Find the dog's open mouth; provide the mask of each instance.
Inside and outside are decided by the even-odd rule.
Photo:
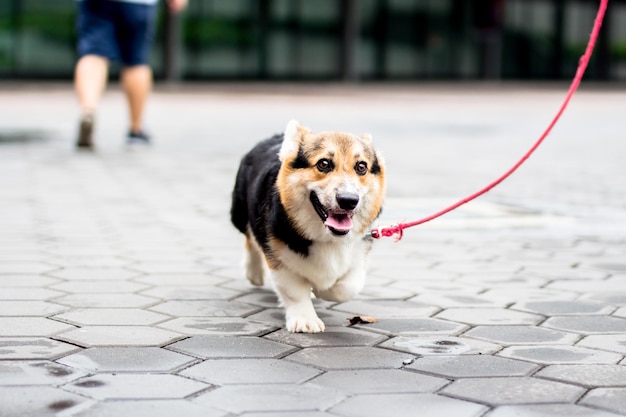
[[[310,192],[310,200],[315,210],[328,229],[335,235],[341,236],[349,233],[352,227],[351,211],[339,209],[327,209],[322,204],[314,191]]]

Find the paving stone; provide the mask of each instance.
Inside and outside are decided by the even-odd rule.
[[[167,346],[167,349],[205,359],[216,358],[274,358],[281,357],[296,350],[296,348],[280,343],[256,337],[239,336],[235,337],[219,336],[194,336]]]
[[[49,285],[59,282],[59,280],[51,277],[40,275],[18,274],[14,275],[8,274],[2,274],[0,277],[0,287],[35,287],[42,288]]]
[[[184,334],[191,335],[260,335],[276,329],[272,326],[253,322],[249,320],[238,317],[183,317],[174,319],[159,325],[160,327]]]
[[[168,300],[228,300],[238,295],[237,292],[225,288],[206,286],[159,286],[142,292],[142,295]]]
[[[151,307],[150,310],[167,314],[178,317],[192,317],[196,316],[203,317],[214,317],[237,316],[244,317],[259,311],[260,307],[234,301],[212,300],[187,300],[183,301],[170,301]]]
[[[173,273],[188,274],[209,273],[217,268],[202,263],[182,261],[184,262],[168,261],[163,262],[157,261],[144,261],[142,262],[135,263],[128,268],[139,272],[154,274],[169,274]]]
[[[597,263],[593,264],[594,267],[614,272],[625,272],[626,270],[626,263],[617,261],[613,262],[605,262]]]
[[[294,408],[282,409],[283,416],[342,415],[334,407],[347,398],[346,414],[409,415],[433,398],[459,404],[449,396],[369,391],[381,379],[381,390],[401,389],[402,376],[440,378],[406,366],[440,359],[442,351],[461,363],[456,371],[501,372],[508,358],[497,353],[501,346],[519,345],[528,367],[543,365],[547,374],[559,369],[550,363],[572,362],[571,366],[626,366],[623,333],[605,334],[555,330],[538,323],[510,320],[507,310],[557,317],[602,317],[624,320],[622,309],[626,308],[626,211],[612,207],[626,208],[622,163],[626,142],[619,140],[614,120],[622,121],[620,98],[594,93],[578,103],[595,111],[608,135],[596,135],[602,140],[610,139],[613,159],[597,158],[592,176],[575,169],[555,169],[555,162],[569,168],[559,154],[585,149],[584,123],[572,118],[566,147],[551,150],[527,185],[497,188],[494,201],[463,208],[404,237],[400,245],[389,239],[375,242],[365,293],[346,305],[364,304],[351,314],[334,309],[336,303],[315,302],[328,327],[339,329],[323,346],[310,345],[319,335],[292,335],[303,348],[275,343],[269,337],[293,337],[282,330],[254,337],[226,336],[221,350],[209,343],[210,337],[165,337],[166,353],[187,348],[195,352],[183,366],[153,356],[159,349],[134,346],[143,341],[142,334],[126,334],[128,326],[113,326],[105,340],[125,335],[117,353],[90,358],[107,373],[121,373],[116,364],[134,375],[175,373],[198,362],[197,356],[223,355],[237,361],[244,356],[278,358],[280,363],[299,364],[285,357],[297,350],[319,349],[318,360],[351,367],[350,355],[361,355],[364,334],[379,339],[393,335],[391,327],[378,330],[372,324],[348,328],[346,318],[357,313],[387,319],[410,319],[396,328],[413,330],[406,323],[416,319],[437,320],[414,306],[419,299],[436,308],[506,306],[487,318],[511,321],[470,329],[462,320],[440,321],[463,330],[391,339],[365,352],[399,353],[402,363],[380,361],[382,368],[330,370],[316,378],[340,384],[344,377],[362,378],[345,389],[368,389],[367,396],[317,388],[308,383],[290,399],[287,384],[263,384],[263,389],[284,389],[279,397],[256,396],[263,408],[291,401]],[[149,153],[125,153],[115,141],[100,141],[98,154],[70,153],[73,123],[58,124],[64,115],[70,114],[74,97],[71,88],[22,94],[17,87],[6,104],[0,100],[3,128],[33,125],[23,108],[45,109],[36,123],[51,140],[0,145],[0,264],[21,272],[0,274],[0,300],[32,304],[0,306],[0,317],[42,318],[76,309],[132,309],[183,317],[240,317],[272,327],[284,327],[284,314],[272,292],[250,286],[240,265],[241,237],[228,221],[230,191],[240,153],[254,129],[272,114],[295,107],[293,101],[277,100],[267,109],[268,95],[228,93],[228,99],[212,94],[197,100],[183,92],[154,94],[156,130],[164,134]],[[439,208],[439,203],[463,192],[500,153],[480,153],[480,159],[466,157],[475,150],[476,138],[488,145],[505,144],[497,136],[453,125],[439,112],[428,110],[430,95],[457,105],[450,108],[477,126],[486,121],[474,116],[493,115],[493,109],[526,109],[542,115],[544,110],[510,94],[487,94],[469,106],[444,91],[428,92],[425,100],[404,99],[413,92],[402,90],[402,100],[381,101],[379,92],[350,91],[347,96],[333,86],[334,96],[309,94],[297,104],[303,112],[324,107],[356,126],[371,112],[374,130],[381,130],[388,148],[390,200],[383,214],[392,221]],[[54,340],[59,334],[48,338],[20,337],[0,338],[0,362],[15,365],[21,356],[54,360],[77,359],[79,347]],[[125,416],[139,410],[150,415],[197,414],[186,405],[215,389],[210,387],[172,405],[141,407],[158,401],[85,401],[76,407],[85,414],[115,402],[119,406],[108,414]],[[423,158],[419,171],[405,144],[420,145],[411,137],[407,114],[420,116],[440,140],[431,140],[429,150],[447,158]],[[234,140],[207,142],[197,108],[200,101],[215,113],[212,130]],[[484,404],[462,402],[467,408],[452,411],[433,406],[419,416],[482,414],[490,412]],[[177,107],[188,116],[186,141],[181,142],[165,118]],[[606,415],[598,406],[555,403],[560,397],[551,397],[543,410],[591,410]],[[516,118],[494,117],[496,131],[525,135]],[[103,137],[114,137],[121,115],[99,125]],[[589,386],[567,382],[576,388],[616,388],[596,385],[604,373],[590,369]],[[64,279],[34,273],[40,265],[55,269],[49,273],[86,272]],[[453,173],[463,157],[476,165],[460,178]],[[302,402],[325,397],[329,390],[338,397],[302,410]],[[240,390],[230,398],[242,407],[255,407]],[[253,116],[249,124],[233,123],[243,109]],[[340,334],[345,341],[343,356],[332,354]],[[369,103],[355,119],[355,97]],[[408,197],[415,182],[427,198]],[[102,271],[124,270],[134,275],[107,277]],[[499,381],[519,374],[488,378],[497,393]],[[249,297],[252,310],[233,308],[231,303],[246,303]],[[536,380],[555,383],[561,377],[533,376]],[[603,187],[593,187],[589,178],[604,178]],[[558,174],[553,183],[542,181],[544,173]],[[115,107],[119,96],[103,100],[103,105]],[[481,369],[472,360],[500,364]],[[575,371],[561,374],[563,378],[583,378]],[[471,140],[456,140],[461,129]],[[514,409],[541,409],[525,403]],[[198,308],[202,302],[211,303],[216,309]],[[611,384],[622,374],[606,374]],[[538,104],[553,93],[541,92]],[[57,414],[77,415],[75,408]],[[581,159],[573,152],[572,167]],[[590,303],[605,305],[594,311]],[[462,341],[458,346],[439,342]],[[277,417],[279,410],[262,417]],[[404,340],[406,347],[392,346]],[[435,389],[425,382],[420,388]],[[218,412],[233,417],[240,413]],[[50,305],[62,310],[49,312]],[[171,292],[182,287],[182,295]],[[133,271],[134,264],[145,272]]]
[[[452,378],[485,377],[525,376],[529,375],[539,367],[530,363],[488,355],[477,355],[442,356],[428,356],[416,359],[412,364],[406,366],[406,368]]]
[[[262,412],[258,413],[254,412],[250,413],[245,413],[245,417],[287,417],[285,412],[276,411],[278,412]],[[292,415],[299,417],[330,417],[329,413],[318,411],[297,411]]]
[[[616,334],[614,335],[592,335],[584,338],[576,345],[578,346],[591,348],[614,352],[626,355],[626,334]]]
[[[99,280],[97,281],[71,281],[53,285],[51,288],[70,293],[132,293],[147,289],[149,286],[133,282],[121,281],[109,281]]]
[[[542,264],[539,268],[531,267],[524,269],[523,273],[553,280],[580,280],[599,281],[606,278],[610,275],[604,270],[581,267],[575,268],[552,267]]]
[[[548,379],[590,387],[601,387],[622,386],[626,384],[626,367],[619,365],[599,365],[552,365],[545,368],[538,372],[535,376],[539,376]]]
[[[165,349],[153,347],[142,347],[138,348],[126,347],[120,347],[118,348],[92,348],[81,351],[57,360],[58,363],[64,364],[75,368],[97,373],[130,372],[145,372],[154,373],[171,372],[189,365],[196,361],[194,358],[176,353]]]
[[[172,248],[164,249],[154,248],[152,249],[148,249],[138,250],[134,249],[124,254],[124,258],[134,261],[150,261],[173,262],[180,262],[193,263],[198,259],[198,255],[192,253],[188,250],[183,248],[178,249]]]
[[[379,343],[387,339],[387,337],[369,332],[362,331],[357,329],[342,327],[326,327],[325,332],[313,334],[299,333],[293,333],[283,329],[277,331],[269,334],[265,338],[293,346],[304,347],[355,346],[371,346]]]
[[[527,404],[523,405],[501,406],[496,408],[484,417],[616,417],[619,415],[611,413],[572,404],[546,404],[534,405]]]
[[[115,257],[121,255],[118,251],[111,248],[107,245],[98,245],[93,242],[93,238],[91,242],[86,242],[79,244],[75,244],[65,243],[61,245],[51,247],[50,252],[51,256],[89,257],[99,257],[106,256]]]
[[[405,300],[417,295],[414,291],[386,286],[382,286],[372,285],[368,283],[359,293],[355,298],[357,300],[373,300],[377,299],[400,300]]]
[[[408,318],[423,317],[428,317],[438,312],[440,309],[431,305],[407,301],[385,300],[372,300],[368,301],[356,300],[345,302],[332,307],[333,310],[341,311],[359,315],[374,316],[378,318],[385,317],[385,318],[396,317]]]
[[[46,359],[52,359],[79,350],[77,346],[46,338],[29,338],[25,337],[13,338],[0,337],[0,360],[8,359],[13,360]]]
[[[381,246],[389,243],[380,240],[372,247],[370,267],[368,275],[375,276],[390,277],[395,280],[409,280],[414,278],[414,272],[417,268],[421,279],[453,279],[459,275],[453,272],[441,271],[430,269],[437,262],[418,257],[414,249],[409,249],[409,244],[402,248],[397,245],[393,245],[385,249]]]
[[[271,384],[262,385],[234,385],[221,387],[200,396],[193,401],[198,404],[207,405],[234,413],[283,411],[287,415],[298,415],[302,412],[324,410],[345,397],[335,391],[311,385]]]
[[[46,260],[50,257],[45,253],[36,249],[29,250],[25,249],[19,250],[5,249],[5,245],[1,244],[11,243],[16,241],[20,238],[17,236],[10,237],[7,237],[0,240],[0,261],[4,262],[6,261],[13,262],[17,261],[24,262],[29,262],[33,261],[46,263]],[[28,238],[23,242],[28,244]]]
[[[496,343],[503,345],[515,345],[519,344],[528,345],[553,344],[566,344],[571,345],[580,339],[580,335],[555,330],[532,326],[478,326],[463,334],[464,336],[479,339]]]
[[[354,327],[383,333],[389,335],[402,335],[406,336],[413,335],[432,335],[436,334],[447,335],[455,335],[467,330],[467,326],[458,323],[454,323],[434,318],[417,318],[413,319],[395,318],[382,318],[376,323],[355,325]]]
[[[513,274],[521,270],[521,267],[516,263],[481,262],[470,262],[472,261],[458,262],[450,261],[441,265],[437,265],[436,269],[446,271],[459,273],[464,275],[473,274],[479,274],[490,273],[504,276]]]
[[[373,369],[369,370],[329,371],[311,380],[310,384],[337,390],[337,391],[348,394],[376,394],[410,392],[435,392],[450,382],[446,379],[401,370],[389,369]]]
[[[0,417],[53,417],[65,414],[66,415],[72,415],[86,405],[88,405],[88,399],[56,388],[40,386],[30,386],[28,387],[3,387],[0,391]]]
[[[237,298],[236,301],[268,308],[274,308],[278,307],[280,303],[277,296],[274,292],[263,290],[256,289],[256,292],[242,296]],[[247,287],[251,286],[246,280],[245,282]]]
[[[318,375],[320,371],[314,368],[287,361],[275,359],[262,359],[258,358],[250,359],[236,358],[238,359],[213,359],[205,361],[181,372],[180,375],[215,385],[244,384],[266,384],[289,383],[302,383]]]
[[[350,369],[399,368],[403,366],[403,361],[408,358],[406,354],[378,348],[370,347],[323,347],[321,348],[307,348],[294,353],[286,357],[290,360],[328,370],[339,369]]]
[[[50,273],[54,271],[59,269],[59,267],[54,265],[38,262],[15,262],[5,261],[0,263],[0,274],[37,274]]]
[[[110,294],[88,293],[82,293],[80,294],[73,294],[54,299],[54,302],[60,304],[78,308],[144,308],[156,304],[159,300],[154,298],[135,294],[116,294],[113,296]]]
[[[542,287],[548,283],[547,279],[529,276],[525,276],[516,274],[488,273],[480,273],[478,274],[469,274],[463,275],[460,279],[461,282],[472,283],[472,284],[486,288],[496,288],[500,287],[508,289],[513,288],[523,291],[528,291],[528,289],[534,289]]]
[[[211,273],[217,279],[223,279],[224,281],[218,285],[219,287],[228,289],[236,291],[244,296],[251,294],[264,293],[269,290],[262,287],[261,288],[251,285],[247,279],[243,278],[245,275],[245,273],[240,265],[240,273],[234,274],[236,278],[228,278],[225,276],[218,276],[216,272]],[[265,285],[269,286],[270,284],[266,282]],[[237,301],[246,301],[238,299],[237,297]],[[274,304],[273,307],[275,307],[279,304]]]
[[[626,408],[626,390],[625,386],[620,388],[596,388],[587,393],[584,398],[580,400],[580,404],[596,407],[622,415],[624,415]]]
[[[575,291],[579,293],[591,293],[598,290],[600,287],[604,291],[613,291],[617,292],[622,291],[626,286],[626,280],[622,278],[618,279],[611,279],[601,280],[603,281],[579,280],[574,281],[570,280],[561,280],[553,281],[545,287],[547,288],[554,289],[560,290],[559,289],[571,291]]]
[[[59,305],[44,301],[0,301],[0,315],[5,317],[10,316],[22,317],[33,316],[33,317],[40,316],[51,316],[62,312],[68,310],[68,308]]]
[[[211,275],[205,274],[150,274],[148,275],[144,275],[133,280],[133,281],[156,286],[205,286],[205,287],[218,285],[227,281],[227,279],[220,277],[215,277],[212,273]]]
[[[612,364],[616,363],[621,359],[620,355],[576,346],[552,345],[540,346],[512,346],[504,349],[498,354],[501,356],[520,359],[543,364]]]
[[[333,414],[346,417],[378,417],[392,414],[404,417],[448,417],[452,416],[459,417],[479,417],[487,410],[485,406],[432,394],[420,394],[408,393],[406,394],[374,394],[353,396],[330,409]]]
[[[586,292],[580,299],[587,299],[597,301],[616,306],[622,306],[626,307],[626,291],[597,291],[597,287],[594,290]]]
[[[79,378],[85,376],[84,373],[63,365],[48,361],[0,361],[0,386],[48,385],[59,385]]]
[[[67,324],[41,317],[0,317],[0,327],[3,337],[9,337],[22,336],[26,337],[39,336],[47,336],[72,329],[76,327]]]
[[[60,255],[53,255],[48,258],[48,263],[69,268],[122,268],[131,265],[131,261],[123,259],[119,257],[109,256],[102,256]]]
[[[110,399],[170,399],[183,398],[207,389],[210,385],[200,382],[191,380],[174,375],[160,374],[100,374],[94,376],[83,378],[63,386],[63,389],[88,397],[101,400]]]
[[[613,313],[614,316],[619,317],[626,318],[626,307],[622,307]]]
[[[123,308],[117,309],[104,309],[79,309],[57,315],[53,318],[74,324],[87,326],[92,325],[117,325],[121,326],[126,325],[149,325],[161,322],[171,318],[168,316],[140,309],[127,309]]]
[[[443,292],[450,292],[463,293],[467,295],[474,295],[484,291],[486,289],[476,284],[468,283],[463,283],[455,281],[437,281],[435,277],[431,280],[414,279],[403,281],[395,281],[389,285],[390,287],[408,289],[418,294],[427,294]]]
[[[21,300],[48,300],[67,294],[63,292],[46,288],[16,287],[2,287],[0,293],[0,300],[8,300],[12,301]]]
[[[519,303],[511,307],[513,309],[537,313],[548,316],[583,315],[603,315],[610,314],[615,308],[602,303],[590,301],[578,300],[552,300],[550,301],[538,301]]]
[[[98,280],[110,281],[112,280],[125,281],[139,276],[143,274],[124,268],[64,268],[49,274],[54,277],[60,278],[73,281],[78,280],[85,280],[89,281]]]
[[[162,329],[146,326],[84,326],[84,327],[57,335],[56,338],[85,347],[108,346],[162,346],[177,340],[183,338],[182,334]]]
[[[399,351],[420,355],[456,355],[463,354],[467,355],[480,354],[490,354],[498,351],[502,348],[496,344],[471,339],[447,336],[421,336],[417,337],[395,337],[381,344],[380,346]]]
[[[498,301],[492,298],[485,297],[481,295],[477,295],[467,294],[462,292],[458,293],[450,292],[443,294],[423,294],[413,298],[409,301],[419,302],[432,305],[443,308],[458,307],[505,307],[510,303],[503,301]]]
[[[600,333],[604,334],[613,333],[626,333],[626,319],[607,316],[578,316],[553,317],[545,321],[542,325],[548,327],[562,330],[587,334],[591,334]]]
[[[471,378],[455,380],[451,385],[444,388],[441,392],[454,397],[494,405],[529,404],[559,402],[573,402],[584,393],[585,389],[570,385],[528,377],[503,377],[495,380],[491,378]]]
[[[559,290],[554,290],[542,288],[521,288],[503,286],[490,289],[481,294],[485,297],[503,301],[512,304],[518,302],[519,300],[532,301],[538,301],[547,300],[551,301],[556,300],[571,300],[579,297],[579,294],[573,291]]]
[[[449,308],[434,317],[453,321],[461,323],[465,323],[475,325],[533,325],[545,320],[542,316],[505,309],[497,308]]]
[[[426,261],[426,263],[420,266],[420,260],[413,256],[408,259],[396,259],[393,261],[408,263],[403,267],[396,267],[392,265],[384,266],[385,258],[375,258],[374,252],[372,254],[371,270],[368,274],[368,278],[373,277],[391,278],[393,282],[390,286],[396,286],[393,284],[401,284],[400,288],[413,289],[422,288],[421,284],[431,285],[428,283],[440,283],[443,281],[451,281],[459,277],[459,273],[430,269],[434,261]],[[412,283],[416,285],[411,287],[404,286]],[[419,270],[419,274],[415,276],[415,270]]]
[[[73,416],[78,417],[112,417],[129,416],[131,412],[133,417],[171,417],[177,415],[181,415],[187,417],[225,417],[228,413],[213,408],[200,406],[184,400],[142,400],[138,401],[128,400],[122,401],[112,401],[100,402],[89,408]]]

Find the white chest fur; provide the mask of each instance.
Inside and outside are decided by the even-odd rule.
[[[299,255],[286,248],[281,252],[280,256],[283,263],[291,272],[306,278],[314,288],[326,289],[332,286],[341,278],[350,273],[355,269],[364,269],[371,242],[367,242],[360,238],[352,238],[348,237],[338,239],[333,242],[323,243],[315,242],[309,248],[308,256]]]

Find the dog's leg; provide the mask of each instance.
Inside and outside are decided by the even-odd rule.
[[[272,276],[275,289],[286,311],[286,329],[291,332],[314,333],[322,332],[326,329],[324,323],[320,320],[315,311],[311,299],[311,285],[306,279],[286,270],[272,271]]]
[[[325,289],[314,289],[314,294],[319,298],[329,301],[343,302],[354,298],[362,289],[365,282],[366,272],[364,266],[359,265],[348,271],[345,275],[335,282],[335,284],[329,288]]]
[[[250,231],[248,230],[245,235],[246,236],[245,243],[246,254],[245,259],[246,276],[250,283],[256,286],[263,286],[267,268],[266,265],[263,252]]]

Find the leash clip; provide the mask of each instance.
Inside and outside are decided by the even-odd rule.
[[[390,237],[396,234],[399,235],[395,239],[395,243],[401,240],[403,236],[403,227],[400,226],[400,224],[396,224],[390,226],[372,229],[369,233],[371,237],[375,239],[379,239],[382,237]]]

